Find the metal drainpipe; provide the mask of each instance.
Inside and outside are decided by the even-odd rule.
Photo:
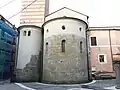
[[[88,74],[88,80],[91,81],[92,80],[91,76],[91,72],[90,68],[91,66],[90,65],[90,61],[88,49],[89,48],[88,45],[88,41],[89,37],[87,36],[87,32],[90,30],[87,30],[86,33],[86,45],[87,57],[87,62]]]
[[[91,81],[92,81],[91,70],[91,65],[89,55],[88,49],[89,51],[88,47],[89,49],[88,44],[89,38],[87,33],[89,30],[89,20],[88,22],[88,26],[86,32],[86,45],[87,57],[87,62],[88,74],[88,80]],[[87,21],[89,18],[89,16],[87,16]]]
[[[110,28],[109,30],[109,39],[110,49],[112,62],[112,67],[113,65],[113,54],[111,42],[113,41],[111,41],[111,37]],[[113,70],[114,70],[114,69],[113,68]]]

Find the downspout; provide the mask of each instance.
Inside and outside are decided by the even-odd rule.
[[[110,28],[109,30],[109,38],[110,50],[112,62],[112,67],[113,65],[113,54],[111,42],[113,41],[111,41],[111,37]],[[113,70],[114,70],[114,69],[113,68]]]
[[[91,69],[90,66],[91,68],[89,55],[90,54],[89,51],[88,41],[89,37],[87,33],[89,30],[87,30],[86,33],[86,45],[87,57],[87,62],[88,74],[88,80],[91,81],[92,80],[91,75]]]
[[[91,81],[92,80],[91,73],[91,66],[90,63],[91,65],[89,55],[90,54],[89,51],[89,46],[88,48],[89,43],[88,45],[89,38],[88,34],[87,34],[89,30],[89,23],[86,31],[86,46],[87,58],[87,63],[88,75],[88,80]],[[87,21],[88,19],[90,17],[87,17]]]

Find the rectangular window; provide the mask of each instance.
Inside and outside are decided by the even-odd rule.
[[[91,37],[91,46],[96,46],[97,44],[96,37]]]
[[[28,31],[28,36],[32,35],[31,34],[31,31]]]
[[[102,63],[107,63],[106,57],[107,56],[103,54],[99,54],[98,57],[99,62]]]
[[[104,58],[105,60],[104,55],[99,55],[99,60],[100,62],[104,62]]]
[[[26,31],[24,31],[23,34],[23,36],[26,36]]]

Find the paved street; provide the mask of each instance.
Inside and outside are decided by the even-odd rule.
[[[58,85],[50,84],[46,85],[48,84],[36,83],[23,83],[24,86],[25,84],[25,86],[33,88],[37,90],[85,90],[90,89],[88,90],[92,89],[91,90],[95,89],[100,90],[104,90],[105,87],[110,87],[115,86],[115,80],[114,79],[112,80],[98,80],[94,83],[85,84],[81,85],[82,84],[67,85]],[[82,86],[84,89],[81,89]]]
[[[14,84],[2,84],[4,85],[0,85],[0,90],[27,90],[25,89],[20,87]]]
[[[62,85],[64,84],[59,85],[51,84],[35,83],[11,83],[13,84],[5,83],[3,84],[2,82],[0,85],[0,90],[114,90],[112,89],[103,89],[105,88],[115,86],[115,80],[98,80],[95,82],[82,85],[78,84],[64,85],[66,84]]]

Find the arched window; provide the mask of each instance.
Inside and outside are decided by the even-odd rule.
[[[23,36],[26,36],[26,31],[24,31],[23,34]]]
[[[46,42],[46,50],[45,52],[47,55],[48,51],[48,42]]]
[[[31,31],[28,31],[28,36],[32,35],[31,34]]]
[[[82,28],[80,26],[79,30],[81,31]]]
[[[82,41],[80,41],[80,53],[82,53]]]
[[[62,40],[61,44],[61,48],[62,52],[65,52],[65,40]]]

